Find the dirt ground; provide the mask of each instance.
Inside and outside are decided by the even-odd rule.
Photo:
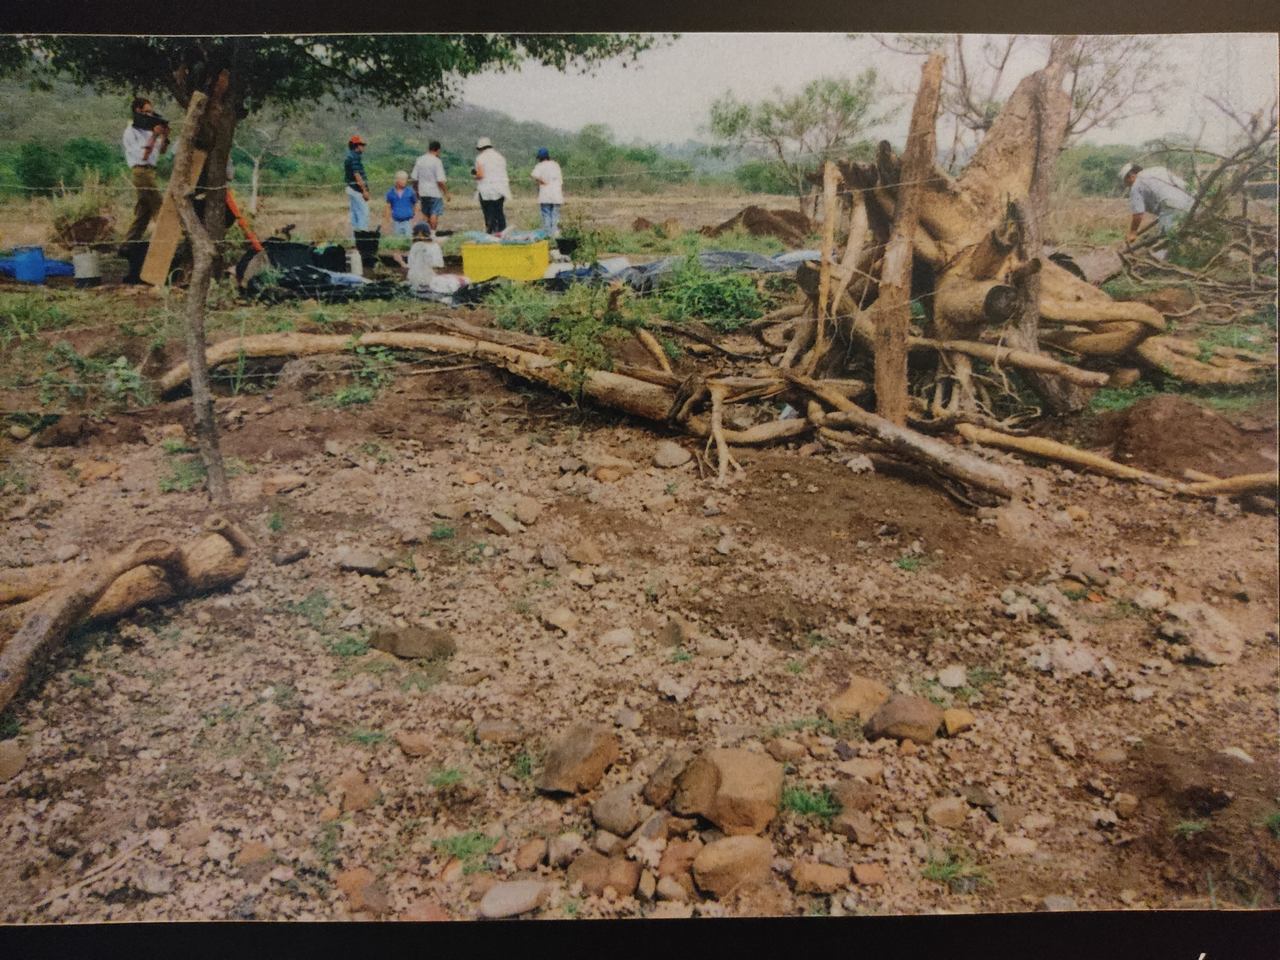
[[[333,388],[322,370],[216,403],[227,455],[235,460],[232,515],[258,543],[248,576],[228,590],[150,610],[78,637],[6,718],[3,733],[25,759],[0,788],[0,920],[471,918],[494,881],[537,876],[553,884],[537,918],[1029,911],[1276,906],[1280,892],[1280,789],[1277,785],[1277,529],[1275,513],[1172,498],[1149,488],[1024,463],[1040,487],[1034,502],[974,511],[906,478],[852,469],[840,449],[744,451],[745,478],[721,490],[696,460],[671,470],[651,465],[658,434],[478,369],[439,372],[427,364],[404,368],[370,405],[338,409],[315,399]],[[786,788],[833,787],[848,758],[881,760],[866,838],[846,839],[821,816],[784,808],[764,833],[775,851],[771,879],[761,893],[689,902],[581,893],[560,867],[516,865],[527,841],[572,833],[601,844],[589,806],[605,789],[650,775],[674,748],[763,747],[781,735],[803,747],[786,765]],[[190,408],[177,401],[92,421],[77,445],[38,449],[0,437],[0,457],[26,472],[31,490],[4,499],[0,550],[12,566],[100,556],[143,535],[193,535],[209,509],[202,491],[160,493],[182,456],[165,448]],[[913,749],[821,723],[818,711],[854,674],[973,712],[973,728]],[[531,785],[549,743],[578,720],[614,728],[622,751],[598,788],[576,799],[542,795]],[[1210,605],[1244,642],[1239,663],[1198,667],[1158,633],[1169,602]],[[416,625],[446,631],[457,651],[443,660],[403,660],[365,644],[370,630]],[[848,884],[830,895],[797,892],[788,877],[797,861],[881,865],[883,885]],[[392,565],[379,577],[339,569],[340,548],[366,548]],[[486,516],[522,497],[536,502],[535,519],[499,534]],[[1274,430],[1237,431],[1242,455],[1275,463]],[[576,470],[601,454],[629,460],[636,469],[608,483]],[[940,797],[966,797],[962,823],[940,827],[924,813]],[[306,478],[294,491],[268,497],[262,484],[284,473]],[[498,741],[477,738],[477,727],[495,719],[511,725]],[[565,558],[588,540],[601,551],[594,564]],[[561,606],[578,618],[566,631],[544,620]],[[370,803],[349,804],[352,784],[368,782]],[[962,666],[963,686],[943,686],[940,672]],[[1100,445],[1125,442],[1123,427],[1102,429]],[[601,642],[617,628],[634,631],[630,645]],[[683,836],[711,840],[718,832],[695,822]]]

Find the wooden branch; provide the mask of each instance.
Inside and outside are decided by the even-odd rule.
[[[1058,377],[1071,383],[1083,386],[1101,387],[1109,381],[1109,375],[1101,372],[1087,371],[1053,359],[1045,355],[973,341],[941,341],[920,337],[911,337],[908,342],[909,350],[926,349],[963,354],[985,360],[993,364],[1012,366]]]
[[[835,222],[837,218],[837,197],[836,190],[839,174],[835,164],[828,160],[823,166],[824,218],[814,344],[805,367],[806,371],[811,373],[819,358],[824,353],[828,337],[828,321],[830,313],[831,263],[831,252],[835,239]]]
[[[934,170],[935,130],[944,60],[940,54],[932,54],[925,63],[913,111],[902,163],[891,234],[884,258],[875,310],[875,386],[878,412],[888,421],[901,427],[907,417],[907,340],[910,320],[912,237],[916,231],[920,198],[924,192],[919,184]]]
[[[1188,495],[1208,497],[1224,496],[1238,496],[1257,493],[1275,496],[1280,488],[1280,473],[1259,473],[1238,476],[1222,479],[1216,479],[1185,485],[1180,492]]]
[[[672,367],[665,351],[661,345],[652,334],[642,328],[637,328],[635,332],[636,338],[654,358],[664,372],[672,375]]]
[[[955,430],[968,441],[1026,454],[1090,470],[1108,477],[1140,481],[1164,490],[1175,490],[1179,485],[1173,480],[1153,474],[1065,444],[1039,437],[1013,436],[967,423],[959,423]]]

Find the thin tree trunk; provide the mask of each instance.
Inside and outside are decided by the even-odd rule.
[[[186,344],[192,391],[196,439],[201,457],[206,469],[208,490],[213,501],[218,504],[229,503],[229,489],[219,446],[211,393],[205,343],[205,308],[213,269],[215,248],[206,228],[197,215],[190,194],[178,194],[174,185],[187,182],[195,141],[194,135],[183,138],[174,161],[174,169],[170,188],[181,220],[192,245],[193,257],[193,272],[186,296]],[[196,92],[190,97],[185,130],[196,131],[205,114],[208,101],[206,94]]]
[[[904,150],[891,235],[884,257],[875,312],[875,387],[877,410],[880,416],[898,426],[905,426],[908,410],[907,371],[907,340],[909,332],[912,259],[912,236],[916,230],[918,206],[923,192],[920,183],[933,173],[935,160],[935,128],[940,96],[944,56],[935,53],[925,62],[909,128],[907,145]]]
[[[251,195],[249,207],[251,214],[256,216],[258,212],[259,180],[260,174],[261,158],[254,157],[251,178]]]
[[[1023,258],[1029,260],[1042,256],[1043,242],[1042,224],[1048,209],[1050,188],[1055,164],[1065,139],[1071,103],[1060,87],[1066,58],[1077,41],[1075,37],[1054,38],[1049,63],[1041,73],[1032,104],[1036,151],[1026,206],[1021,210]],[[1041,273],[1034,271],[1024,275],[1021,284],[1021,314],[1011,339],[1015,347],[1038,354],[1041,287]],[[1090,392],[1079,385],[1056,377],[1043,375],[1033,371],[1023,371],[1033,389],[1051,411],[1059,414],[1082,410],[1089,402]]]

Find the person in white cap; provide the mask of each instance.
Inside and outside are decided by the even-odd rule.
[[[489,137],[480,137],[476,146],[477,154],[473,170],[485,223],[485,232],[499,237],[506,228],[506,221],[503,208],[505,200],[511,198],[506,159],[493,146]]]
[[[1131,217],[1125,241],[1131,244],[1136,240],[1145,214],[1156,216],[1161,234],[1168,234],[1174,229],[1190,209],[1194,200],[1187,191],[1185,182],[1164,167],[1144,168],[1131,161],[1120,168],[1120,178],[1129,190]]]

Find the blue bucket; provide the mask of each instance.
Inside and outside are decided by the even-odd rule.
[[[45,261],[42,247],[36,246],[15,247],[13,258],[15,280],[26,283],[43,284],[46,278]]]

